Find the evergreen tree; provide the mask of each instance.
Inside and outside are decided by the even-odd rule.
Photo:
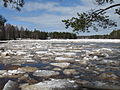
[[[1,40],[5,40],[6,39],[6,35],[5,32],[6,34],[4,27],[4,25],[7,20],[1,15],[0,16],[0,31],[1,35],[0,38]]]

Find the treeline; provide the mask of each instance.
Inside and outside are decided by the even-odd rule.
[[[29,39],[27,38],[32,39],[49,39],[47,38],[56,39],[76,39],[77,38],[76,34],[65,32],[45,32],[38,30],[34,29],[36,30],[29,30],[26,28],[25,30],[23,27],[19,28],[16,26],[9,24],[5,24],[3,28],[1,29],[0,30],[0,40],[9,40],[24,39]]]
[[[26,29],[22,27],[20,28],[19,28],[16,26],[9,24],[5,24],[5,25],[0,27],[0,40],[9,40],[24,39],[76,39],[78,38],[87,39],[85,38],[90,39],[120,39],[120,30],[113,30],[110,34],[106,35],[100,35],[84,36],[77,36],[76,34],[67,32],[45,32],[38,30],[34,29],[36,30],[28,30],[26,27]]]
[[[77,38],[76,34],[65,32],[52,32],[48,33],[48,36],[53,39],[77,39]]]
[[[111,32],[109,36],[108,34],[108,38],[115,39],[120,39],[120,30],[115,30]]]
[[[113,30],[110,34],[106,35],[97,35],[85,36],[78,36],[78,38],[83,39],[120,39],[120,30]]]

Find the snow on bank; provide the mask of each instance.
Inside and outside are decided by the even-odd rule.
[[[72,41],[75,42],[73,41],[78,42],[107,42],[120,43],[120,39],[52,39],[49,41]]]
[[[120,43],[120,39],[57,39],[43,40],[37,40],[31,39],[29,40],[26,39],[22,40],[10,40],[13,41],[20,41],[27,42],[25,41],[31,42],[35,41],[35,42],[39,41],[40,42],[102,42],[115,43]]]

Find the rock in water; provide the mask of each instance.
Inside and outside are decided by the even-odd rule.
[[[74,58],[61,57],[57,57],[56,56],[55,61],[64,62],[74,62]]]
[[[16,82],[9,80],[5,85],[3,89],[4,90],[18,90],[18,84]]]
[[[32,85],[23,86],[21,89],[22,90],[76,90],[78,87],[76,83],[75,85],[75,82],[70,80],[62,79],[54,79],[50,81],[46,81],[42,82]]]
[[[62,72],[66,75],[72,75],[79,74],[79,72],[78,72],[74,69],[66,69]]]
[[[35,67],[25,66],[27,67],[22,67],[17,69],[24,72],[36,72],[34,71],[39,70]]]
[[[50,63],[51,65],[63,68],[67,68],[70,64],[71,63]]]
[[[103,79],[112,80],[119,80],[119,77],[113,73],[111,72],[107,72],[105,73],[101,73],[103,74],[99,75],[99,78]]]
[[[33,73],[34,76],[43,77],[48,77],[55,76],[59,75],[59,72],[55,71],[47,70],[38,70]]]

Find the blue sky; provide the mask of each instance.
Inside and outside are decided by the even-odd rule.
[[[72,32],[72,28],[66,29],[64,23],[61,22],[61,20],[66,19],[68,19],[76,15],[77,12],[85,12],[89,10],[94,8],[96,9],[103,8],[104,8],[108,5],[99,6],[95,5],[95,4],[94,0],[25,0],[25,4],[21,11],[20,12],[10,8],[4,8],[1,4],[0,7],[0,14],[4,16],[7,20],[7,24],[8,23],[19,26],[19,27],[22,26],[31,30],[35,29],[35,28],[42,31],[51,32],[55,31],[66,32]],[[111,32],[114,28],[104,30],[100,28],[99,31],[100,32],[96,32],[91,29],[91,32],[89,33],[79,33],[79,35],[89,35],[102,34],[106,34]],[[115,16],[110,13],[112,11],[108,11],[108,13],[111,17],[110,18],[114,19],[112,20],[117,20],[119,25],[118,16]],[[119,0],[115,0],[118,2],[119,2]],[[120,27],[116,27],[119,28],[120,28]]]

